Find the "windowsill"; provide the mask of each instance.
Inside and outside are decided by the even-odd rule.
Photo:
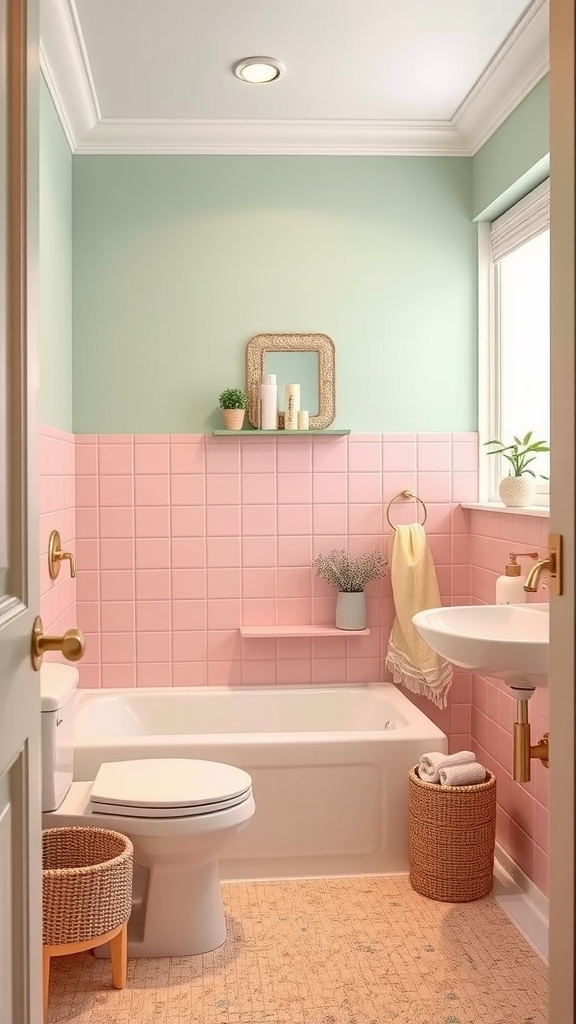
[[[523,515],[544,518],[549,518],[550,514],[550,508],[545,506],[508,507],[496,502],[478,502],[474,503],[462,503],[461,507],[467,509],[478,510],[515,515]]]

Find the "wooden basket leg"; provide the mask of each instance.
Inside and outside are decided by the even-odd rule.
[[[48,1006],[49,994],[50,968],[50,960],[51,960],[49,952],[45,949],[43,949],[42,963],[43,973],[43,1008],[44,1016],[46,1016]]]
[[[127,980],[127,923],[125,923],[115,937],[109,941],[111,961],[112,975],[113,986],[117,989],[122,989],[126,986]]]

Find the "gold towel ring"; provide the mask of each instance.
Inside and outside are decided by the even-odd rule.
[[[423,510],[423,520],[421,525],[424,525],[427,519],[427,507],[423,500],[409,490],[403,490],[393,497],[388,504],[386,515],[387,521],[394,532],[396,528],[390,520],[390,508],[393,503],[401,498],[414,500],[420,504]]]

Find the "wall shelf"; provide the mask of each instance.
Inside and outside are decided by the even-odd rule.
[[[239,632],[243,638],[276,638],[309,637],[334,637],[367,636],[371,633],[369,628],[358,630],[341,630],[334,626],[316,625],[269,625],[260,626],[239,626]]]
[[[277,436],[290,437],[307,436],[309,437],[330,435],[335,436],[345,436],[351,433],[351,429],[346,429],[306,430],[302,431],[298,430],[235,430],[217,429],[212,432],[213,436],[231,436],[240,437],[243,439],[256,439],[262,436]]]

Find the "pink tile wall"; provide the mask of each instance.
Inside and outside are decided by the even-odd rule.
[[[39,549],[40,553],[40,610],[45,632],[59,634],[76,625],[76,580],[71,578],[68,563],[63,563],[57,581],[52,581],[49,576],[47,555],[49,536],[53,529],[57,529],[60,533],[64,550],[76,553],[75,447],[75,435],[43,425],[40,429],[39,445],[40,487],[39,491],[40,521]],[[55,653],[45,656],[53,660],[59,660],[60,656]]]
[[[505,684],[496,679],[472,676],[472,745],[480,760],[497,774],[498,797],[497,840],[541,891],[548,892],[548,772],[539,761],[532,760],[530,784],[517,785],[512,778],[513,726],[515,703]],[[471,593],[473,602],[494,603],[496,577],[500,575],[511,551],[537,550],[544,556],[548,547],[549,521],[545,518],[477,511],[471,511],[470,530]],[[536,742],[548,728],[548,692],[539,689],[529,702],[529,716],[532,729],[532,742]],[[548,600],[545,586],[533,600]]]
[[[201,435],[80,436],[76,437],[78,585],[78,622],[87,635],[88,649],[81,670],[83,685],[115,686],[363,682],[380,679],[393,613],[389,579],[368,587],[370,637],[240,640],[238,625],[333,623],[336,593],[312,575],[311,561],[318,552],[345,545],[356,551],[387,546],[386,504],[402,488],[415,488],[428,505],[428,524],[443,600],[467,604],[470,593],[468,522],[456,502],[476,498],[477,435],[401,435],[352,435],[347,438],[217,438]],[[424,701],[425,710],[449,732],[457,745],[469,742],[471,680],[465,672],[457,677],[450,708],[441,713]],[[394,522],[412,521],[415,511],[413,502],[393,506]]]

